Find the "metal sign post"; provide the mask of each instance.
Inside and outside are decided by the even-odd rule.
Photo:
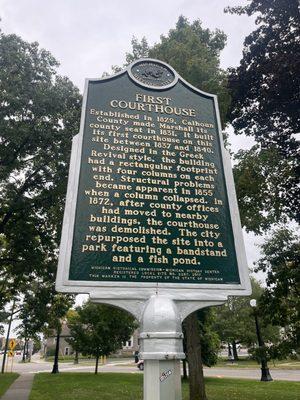
[[[171,299],[165,296],[153,296],[148,301],[143,312],[140,337],[141,343],[141,358],[144,359],[144,386],[145,400],[177,399],[181,399],[181,383],[180,360],[185,358],[185,354],[183,353],[181,321],[176,305]]]
[[[135,316],[140,323],[140,354],[145,361],[144,384],[144,400],[181,400],[180,361],[183,357],[181,322],[192,312],[201,308],[224,303],[230,295],[241,296],[250,294],[251,290],[229,155],[224,148],[216,96],[199,90],[181,78],[173,68],[158,60],[142,59],[133,63],[125,70],[109,78],[86,80],[80,132],[73,140],[67,195],[62,234],[56,286],[58,291],[70,293],[88,293],[92,301],[121,307]]]

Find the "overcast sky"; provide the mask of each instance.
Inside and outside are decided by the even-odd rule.
[[[49,1],[37,0],[0,0],[0,13],[2,30],[6,33],[15,33],[28,41],[38,41],[40,45],[50,51],[61,64],[60,73],[67,76],[82,90],[85,77],[93,78],[100,77],[104,71],[109,71],[112,64],[123,65],[125,52],[130,51],[131,47],[130,43],[133,35],[140,39],[145,36],[150,44],[158,42],[161,34],[165,34],[173,27],[181,14],[187,17],[192,21],[199,18],[203,22],[203,26],[213,30],[218,28],[224,31],[228,37],[227,45],[221,55],[222,67],[238,65],[241,56],[243,39],[254,29],[254,19],[247,16],[241,16],[225,14],[223,10],[228,6],[248,3],[244,0],[152,0],[148,1],[128,0],[53,0]]]
[[[244,38],[255,28],[254,19],[247,16],[224,14],[224,7],[246,4],[247,0],[152,0],[148,1],[124,0],[0,0],[0,27],[4,33],[14,33],[31,42],[36,41],[44,48],[50,51],[61,65],[59,70],[60,74],[68,76],[82,91],[85,77],[92,78],[101,77],[102,73],[110,70],[111,65],[122,65],[125,60],[125,53],[131,49],[131,40],[134,35],[140,40],[145,35],[150,45],[158,42],[161,34],[166,34],[174,26],[180,15],[188,17],[190,21],[200,18],[205,28],[224,30],[227,36],[227,45],[221,55],[221,64],[223,68],[238,65],[242,52]],[[254,244],[259,240],[252,235],[246,236],[246,244],[249,266],[257,256],[258,251]],[[252,141],[237,137],[231,139],[235,150],[240,147],[249,147]]]

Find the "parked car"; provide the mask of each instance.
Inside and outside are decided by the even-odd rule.
[[[139,360],[137,364],[138,369],[141,371],[145,370],[144,369],[144,360]]]

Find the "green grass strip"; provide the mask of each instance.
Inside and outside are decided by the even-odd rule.
[[[4,374],[0,374],[0,397],[6,392],[9,387],[15,380],[19,375],[20,374],[14,373],[6,373]]]
[[[96,375],[89,373],[62,373],[54,375],[43,373],[35,376],[32,390],[30,400],[88,400],[92,399],[111,400],[142,400],[143,396],[142,391],[142,386],[143,378],[142,374],[132,374],[100,373]],[[206,389],[209,400],[300,400],[300,382],[281,381],[269,382],[264,382],[241,379],[213,378],[206,378]],[[183,382],[183,400],[188,400],[188,382]]]

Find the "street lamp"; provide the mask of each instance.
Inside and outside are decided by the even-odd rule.
[[[57,323],[56,332],[56,343],[54,361],[53,368],[51,373],[54,374],[59,373],[58,363],[59,355],[59,349],[60,337],[62,329],[62,325],[63,321],[62,319],[58,319]]]
[[[259,348],[261,349],[261,381],[273,381],[267,364],[267,360],[265,355],[263,352],[265,345],[261,335],[260,329],[258,321],[257,311],[256,309],[257,303],[255,299],[251,299],[250,301],[250,305],[253,309],[253,313],[255,320],[256,330]]]

